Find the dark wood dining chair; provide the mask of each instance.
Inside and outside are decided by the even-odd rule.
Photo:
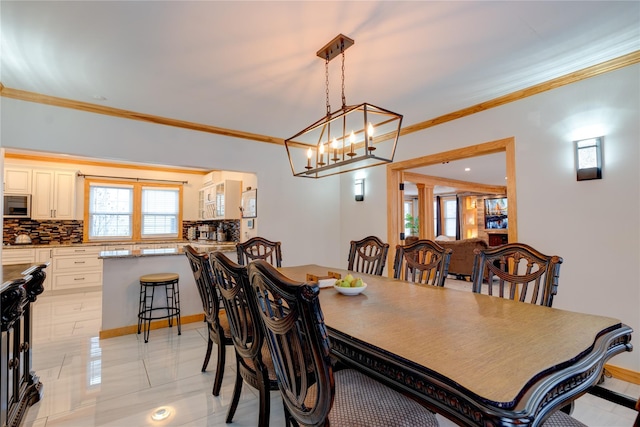
[[[430,240],[422,239],[409,244],[397,246],[394,264],[394,278],[413,282],[443,287],[447,276],[452,250],[441,246],[435,242]]]
[[[483,293],[525,302],[551,307],[555,296],[557,292],[560,269],[563,259],[555,255],[551,256],[545,255],[528,245],[521,243],[509,243],[495,248],[475,249],[474,266],[472,276],[472,291],[476,293]]]
[[[287,425],[314,426],[437,426],[438,422],[434,414],[411,399],[356,370],[348,369],[334,371],[331,361],[329,337],[318,298],[320,290],[316,283],[302,283],[293,281],[278,272],[276,268],[260,259],[248,265],[250,288],[247,293],[251,302],[251,306],[264,326],[265,337],[272,355],[284,405]]]
[[[264,334],[261,324],[253,318],[252,312],[249,308],[247,299],[248,279],[246,267],[233,262],[221,252],[215,252],[210,254],[210,261],[214,279],[226,311],[236,356],[236,377],[232,399],[227,414],[226,422],[231,423],[237,408],[244,380],[259,391],[259,404],[258,427],[265,427],[269,425],[270,409],[270,391],[278,389],[272,362],[267,345],[264,341]]]
[[[226,345],[233,345],[227,317],[225,312],[220,310],[220,305],[219,296],[215,288],[211,269],[207,254],[197,252],[191,245],[186,245],[183,250],[189,261],[203,306],[204,314],[204,319],[207,325],[208,333],[208,341],[206,354],[202,368],[202,372],[205,372],[209,363],[214,343],[217,345],[217,362],[214,383],[212,392],[214,396],[218,396],[220,391],[224,372],[226,349]]]
[[[385,266],[389,247],[389,243],[383,243],[377,236],[369,236],[357,241],[351,241],[347,269],[357,272],[381,276]]]
[[[252,261],[258,259],[264,260],[277,267],[281,267],[282,257],[281,242],[268,240],[262,237],[254,237],[244,242],[238,243],[236,245],[238,260],[238,264],[243,265],[247,265]]]

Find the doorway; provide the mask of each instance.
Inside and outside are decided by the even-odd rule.
[[[398,188],[405,180],[405,174],[410,174],[409,170],[421,167],[474,157],[504,152],[506,161],[507,212],[509,220],[508,235],[508,241],[517,242],[517,206],[515,178],[516,173],[515,164],[515,138],[512,137],[476,145],[393,163],[387,165],[387,240],[391,246],[389,256],[392,261],[395,257],[395,246],[401,244],[400,233],[404,232],[404,192]]]

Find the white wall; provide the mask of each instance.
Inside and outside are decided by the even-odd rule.
[[[259,184],[257,205],[260,235],[271,240],[281,240],[283,247],[283,265],[293,265],[311,263],[334,265],[339,264],[340,205],[335,196],[340,190],[338,177],[316,180],[293,178],[284,146],[242,140],[61,108],[5,98],[1,98],[1,145],[7,147],[80,155],[117,161],[121,160],[149,163],[255,173]]]
[[[604,315],[619,319],[640,334],[640,167],[640,65],[636,65],[541,94],[491,110],[400,138],[395,160],[403,160],[513,136],[516,144],[518,239],[549,255],[556,254],[563,257],[558,294],[554,301],[554,308]],[[344,196],[341,218],[341,248],[347,247],[350,239],[357,235],[373,234],[386,237],[386,222],[381,220],[386,212],[386,197],[381,193],[369,199],[373,187],[369,184],[365,200],[367,217],[362,219],[361,204],[345,202],[350,197]],[[604,158],[603,179],[577,182],[572,141],[579,138],[604,135]],[[640,372],[640,351],[615,356],[609,363]],[[385,191],[386,168],[369,168],[367,180],[375,182],[377,192]],[[352,190],[354,176],[344,176],[341,182],[343,195]]]
[[[636,65],[400,138],[396,161],[513,136],[516,141],[516,153],[519,238],[545,253],[563,256],[559,292],[553,307],[616,317],[640,332],[640,210],[639,171],[640,66]],[[256,173],[259,184],[258,201],[259,234],[269,239],[282,241],[285,265],[312,263],[346,266],[349,241],[371,234],[386,237],[386,169],[380,166],[362,171],[366,180],[366,193],[364,202],[354,202],[353,193],[354,173],[317,180],[293,178],[284,147],[229,138],[2,98],[2,118],[1,142],[3,146],[84,155],[109,159],[252,172]],[[576,182],[573,165],[572,140],[575,132],[588,125],[601,126],[604,137],[605,163],[602,181]],[[613,358],[613,364],[640,372],[640,353],[636,351]]]

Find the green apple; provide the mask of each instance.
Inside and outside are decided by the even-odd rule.
[[[351,287],[362,287],[363,285],[363,280],[360,278],[358,278],[351,283]]]

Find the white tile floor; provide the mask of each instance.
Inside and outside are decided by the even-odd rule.
[[[232,392],[235,369],[233,351],[228,349],[223,386],[219,397],[212,396],[213,372],[215,368],[215,350],[207,373],[200,373],[206,347],[206,330],[203,323],[183,325],[182,335],[178,337],[176,328],[153,330],[147,344],[136,334],[103,340],[98,339],[101,314],[101,292],[92,292],[61,296],[40,296],[35,306],[35,324],[33,344],[33,367],[44,386],[44,398],[29,409],[24,426],[48,427],[59,426],[102,426],[125,427],[153,425],[158,426],[223,426]],[[577,401],[574,416],[590,426],[632,426],[635,412],[587,395]],[[258,398],[254,389],[246,384],[232,426],[255,426],[257,422]],[[271,392],[271,426],[283,426],[282,404],[278,392]],[[640,386],[609,379],[606,384],[631,396],[640,396]],[[172,411],[164,421],[152,421],[151,414],[162,406]],[[454,425],[449,421],[439,417],[442,426]]]

